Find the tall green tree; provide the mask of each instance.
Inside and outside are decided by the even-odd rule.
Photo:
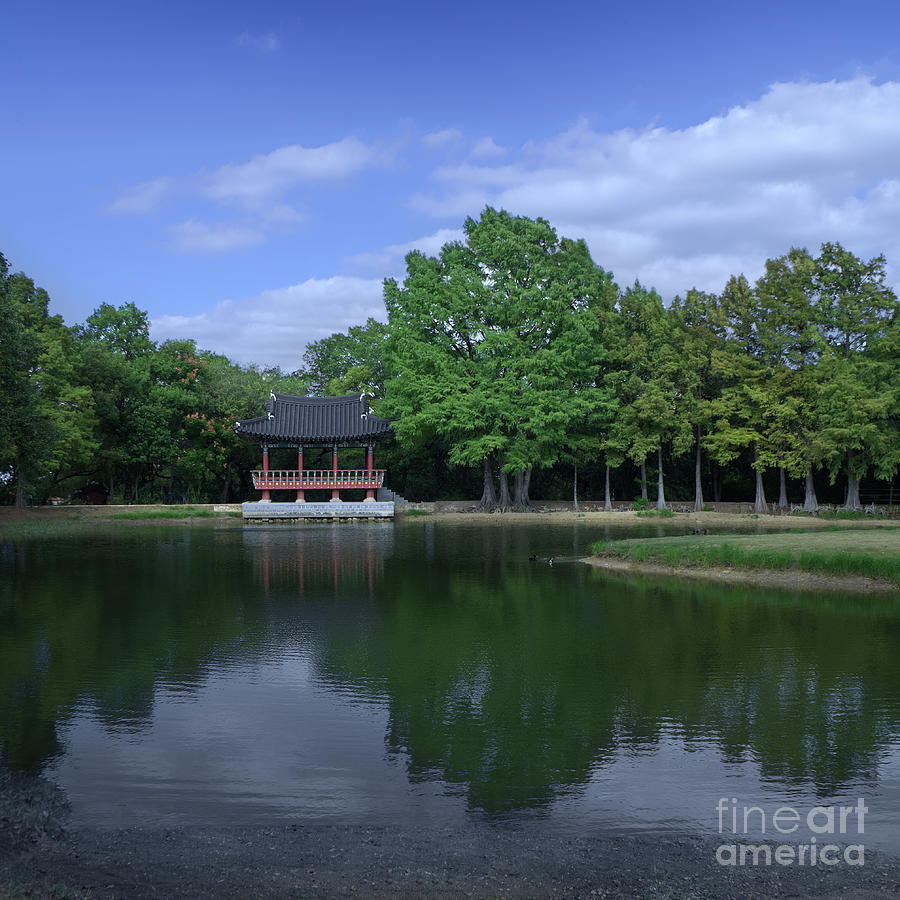
[[[129,303],[117,307],[104,303],[94,311],[76,331],[76,350],[82,383],[90,387],[97,419],[96,432],[98,443],[96,474],[106,485],[111,497],[118,487],[129,487],[134,498],[146,473],[146,465],[165,443],[163,411],[148,406],[151,390],[151,358],[157,348],[149,336],[149,320],[146,312]]]
[[[788,503],[785,474],[805,479],[804,508],[813,513],[817,508],[813,471],[822,462],[823,450],[816,402],[819,380],[818,364],[822,350],[821,332],[818,328],[815,292],[815,262],[806,249],[794,248],[783,256],[767,260],[764,273],[755,285],[752,320],[745,326],[754,329],[756,341],[752,351],[767,369],[766,387],[771,399],[771,413],[763,457],[765,465],[778,467],[780,479],[779,506],[784,507]]]
[[[60,317],[49,314],[49,296],[23,273],[10,274],[6,259],[0,255],[0,466],[15,483],[15,503],[20,506],[36,495],[48,493],[65,472],[81,466],[95,447],[92,437],[92,413],[89,391],[79,385],[72,361],[72,336]]]
[[[31,487],[40,469],[43,456],[53,434],[52,426],[39,404],[38,385],[34,377],[41,351],[40,330],[47,315],[47,294],[35,287],[22,273],[10,274],[7,260],[0,254],[0,464],[7,479],[15,484],[15,501],[17,506],[25,505]]]
[[[886,285],[885,256],[877,256],[867,261],[860,259],[837,243],[824,243],[816,260],[814,280],[818,301],[818,323],[826,346],[819,367],[820,388],[818,409],[827,464],[833,481],[840,471],[845,470],[848,484],[845,508],[860,509],[859,481],[871,468],[879,478],[892,478],[900,463],[900,445],[898,441],[898,416],[900,412],[898,378],[897,332],[900,327],[900,306],[892,289]]]
[[[608,453],[626,455],[642,467],[650,453],[657,457],[657,509],[664,509],[666,505],[664,488],[663,449],[669,446],[676,457],[691,447],[693,432],[687,410],[691,402],[688,382],[691,377],[690,366],[674,338],[677,327],[677,313],[667,309],[658,293],[637,283],[622,293],[618,302],[618,326],[614,339],[610,339],[610,374],[608,382],[613,384],[620,401],[613,425],[605,444]]]
[[[701,511],[704,506],[702,479],[702,437],[712,418],[712,402],[722,389],[721,378],[714,369],[713,360],[717,351],[724,343],[726,332],[726,315],[718,296],[692,289],[682,298],[676,297],[670,312],[677,326],[671,337],[682,360],[680,409],[682,415],[692,426],[695,437],[695,511]]]
[[[483,466],[483,504],[493,504],[492,462],[496,459],[501,469],[499,505],[510,505],[506,473],[516,474],[516,505],[528,505],[528,473],[533,465],[550,465],[567,451],[570,432],[579,432],[603,407],[598,367],[602,354],[598,307],[612,299],[615,289],[609,274],[594,264],[583,241],[560,239],[548,223],[486,208],[478,221],[469,218],[465,224],[466,242],[446,244],[436,259],[414,252],[407,257],[407,275],[402,286],[389,278],[385,283],[385,300],[389,316],[389,380],[386,386],[384,411],[397,417],[396,434],[402,444],[412,445],[436,433],[449,442],[451,463]]]
[[[760,332],[761,312],[758,293],[751,288],[744,276],[730,278],[722,295],[722,303],[728,322],[727,338],[713,357],[713,370],[724,380],[721,392],[710,404],[713,426],[705,442],[711,455],[721,464],[732,464],[745,449],[751,449],[756,485],[754,511],[760,513],[768,511],[762,475],[778,450],[776,436],[780,395],[771,382]]]

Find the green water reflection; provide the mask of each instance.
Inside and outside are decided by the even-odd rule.
[[[200,688],[238,663],[278,661],[291,647],[310,661],[310,677],[325,691],[386,710],[385,745],[356,763],[366,778],[377,779],[386,755],[404,760],[409,783],[435,782],[464,797],[470,809],[489,814],[547,807],[560,795],[579,791],[616,758],[651,753],[663,743],[712,756],[737,771],[753,768],[775,790],[831,797],[861,786],[897,797],[897,772],[884,773],[885,762],[900,742],[900,605],[894,599],[811,595],[612,577],[559,557],[574,557],[602,535],[591,529],[440,525],[420,523],[292,529],[134,529],[69,540],[8,541],[0,546],[0,743],[5,764],[34,773],[67,753],[66,727],[88,709],[110,735],[138,739],[155,717],[164,691],[200,704]],[[285,720],[275,716],[259,742],[276,742]],[[558,557],[555,565],[528,562],[531,554]]]

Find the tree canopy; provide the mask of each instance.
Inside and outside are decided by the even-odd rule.
[[[380,449],[394,488],[425,499],[441,493],[467,496],[479,481],[484,506],[528,507],[532,475],[542,490],[560,496],[579,471],[604,474],[608,504],[611,469],[620,496],[632,496],[638,468],[645,497],[648,470],[656,475],[658,507],[693,483],[695,509],[704,507],[704,478],[718,499],[724,479],[744,493],[755,488],[757,509],[769,509],[765,485],[778,472],[779,506],[787,505],[787,479],[804,479],[806,508],[817,509],[815,478],[842,485],[844,506],[854,510],[863,503],[862,480],[894,480],[900,461],[900,318],[883,255],[864,260],[835,242],[823,243],[816,255],[801,247],[769,260],[756,283],[734,274],[717,294],[690,289],[667,305],[653,288],[637,283],[623,289],[592,258],[584,241],[561,237],[549,223],[490,208],[464,222],[464,239],[444,245],[436,256],[410,252],[403,281],[384,281],[386,322],[373,319],[308,344],[294,373],[238,364],[185,340],[153,341],[147,314],[134,303],[100,304],[81,324],[70,326],[51,312],[49,295],[0,256],[0,493],[7,502],[35,502],[92,485],[121,501],[219,499],[247,496],[258,450],[233,434],[234,420],[259,414],[269,391],[318,395],[368,392],[381,413],[394,419],[396,442]]]
[[[466,241],[446,244],[435,258],[414,251],[406,257],[407,275],[402,285],[389,278],[384,285],[388,316],[388,372],[384,410],[397,418],[396,433],[401,445],[416,446],[426,435],[439,434],[448,444],[451,464],[482,466],[486,482],[495,460],[501,471],[501,505],[507,505],[506,473],[517,475],[516,505],[528,505],[526,473],[534,466],[550,466],[567,451],[570,435],[593,435],[597,445],[609,396],[600,379],[601,307],[614,303],[615,289],[610,275],[594,264],[584,242],[560,238],[547,221],[526,219],[487,207],[478,220],[468,219],[464,227]],[[492,491],[485,487],[484,503],[492,505]]]

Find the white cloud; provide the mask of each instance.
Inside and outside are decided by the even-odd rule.
[[[458,143],[464,140],[464,136],[462,132],[455,128],[450,128],[428,133],[422,136],[421,142],[427,149],[435,149]]]
[[[492,137],[483,137],[475,142],[469,156],[476,158],[498,157],[506,155],[508,151],[507,148],[501,146],[495,143]]]
[[[209,224],[192,220],[170,227],[176,249],[183,252],[220,253],[252,246],[261,242],[265,236],[263,232],[250,226],[238,223],[222,222]]]
[[[305,147],[299,144],[282,147],[267,154],[261,154],[244,163],[223,165],[201,181],[201,192],[217,200],[236,201],[252,205],[270,202],[301,183],[345,178],[378,161],[381,151],[353,137],[347,138],[318,147]]]
[[[254,35],[244,31],[236,40],[236,44],[240,47],[248,47],[263,53],[271,53],[276,51],[280,45],[277,36],[273,33]]]
[[[314,148],[295,144],[282,147],[240,163],[228,163],[210,172],[202,171],[183,176],[163,176],[128,189],[107,206],[107,210],[114,213],[145,214],[155,210],[164,196],[215,202],[240,209],[245,221],[239,224],[202,222],[195,217],[168,228],[174,236],[176,248],[184,252],[218,252],[259,243],[273,230],[285,228],[305,220],[307,216],[288,202],[288,196],[303,185],[346,178],[370,166],[387,164],[398,148],[385,145],[368,145],[352,136]]]
[[[385,319],[381,280],[341,276],[323,279],[310,279],[296,285],[265,291],[258,295],[238,301],[225,300],[206,312],[191,316],[167,315],[154,317],[150,322],[153,339],[193,338],[201,348],[225,354],[232,360],[245,364],[279,365],[288,372],[298,368],[307,343],[364,322],[370,317]]]
[[[437,255],[443,245],[450,242],[464,240],[464,232],[460,229],[448,229],[444,228],[428,235],[405,243],[390,245],[376,251],[358,254],[347,257],[345,261],[356,268],[366,271],[380,274],[384,277],[393,276],[403,277],[404,272],[404,260],[407,254],[416,249],[429,256]]]
[[[780,255],[796,244],[816,249],[821,241],[837,239],[862,256],[882,252],[900,259],[900,86],[858,78],[843,82],[774,84],[762,97],[681,131],[662,127],[597,133],[584,120],[549,140],[525,144],[502,165],[488,158],[439,167],[432,173],[432,190],[411,197],[412,208],[443,218],[475,215],[487,203],[514,213],[547,218],[566,236],[587,238],[595,258],[625,284],[637,277],[669,296],[693,286],[718,290],[730,274],[743,270],[751,278],[760,273],[766,256]]]
[[[128,189],[111,203],[107,206],[107,211],[115,213],[132,214],[145,214],[155,210],[162,199],[173,187],[173,179],[166,177],[162,177],[136,185]]]

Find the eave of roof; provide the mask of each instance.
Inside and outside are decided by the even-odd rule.
[[[313,443],[354,440],[370,440],[385,436],[393,429],[389,420],[376,416],[371,412],[366,394],[357,394],[334,397],[302,397],[294,395],[272,393],[267,403],[267,415],[235,422],[235,432],[241,436]]]

